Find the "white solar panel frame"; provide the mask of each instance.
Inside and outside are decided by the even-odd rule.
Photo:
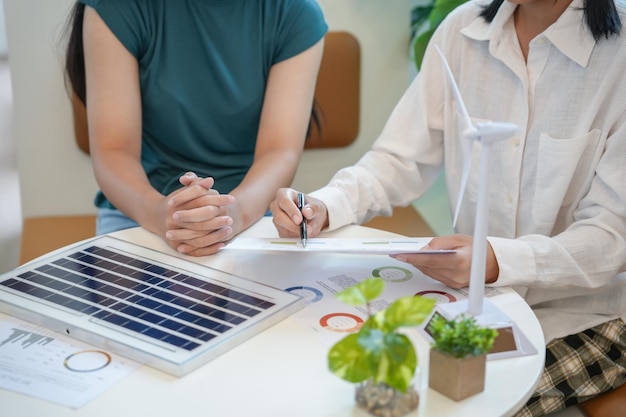
[[[176,376],[183,376],[278,322],[304,307],[306,301],[300,295],[288,292],[239,276],[147,248],[109,236],[101,236],[77,245],[52,253],[13,270],[0,275],[0,283],[24,273],[46,265],[92,246],[98,246],[164,267],[189,274],[197,278],[215,282],[222,286],[274,303],[274,305],[213,339],[206,342],[200,342],[200,346],[191,351],[173,347],[148,338],[144,338],[131,331],[109,325],[103,325],[100,321],[89,316],[0,285],[0,311],[70,336],[96,346],[116,353]]]

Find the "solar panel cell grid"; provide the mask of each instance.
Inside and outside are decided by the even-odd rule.
[[[112,348],[176,375],[182,375],[278,321],[305,305],[303,299],[297,295],[266,286],[217,270],[199,265],[107,236],[103,236],[42,258],[0,276],[0,311],[28,319],[38,317],[59,331],[70,332],[76,337]]]
[[[27,272],[0,284],[21,292],[72,310],[91,315],[93,318],[190,351],[200,345],[193,340],[206,341],[245,322],[246,318],[253,317],[263,310],[272,307],[273,303],[170,269],[95,246],[91,246],[36,269],[37,272]]]

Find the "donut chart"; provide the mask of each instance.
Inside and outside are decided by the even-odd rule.
[[[112,359],[110,355],[106,352],[98,350],[85,350],[76,352],[66,357],[63,364],[65,368],[73,372],[84,373],[97,371],[106,367],[110,364]]]
[[[402,282],[410,280],[413,276],[413,272],[408,269],[402,267],[394,266],[385,266],[374,269],[371,274],[375,277],[381,278],[388,282]]]
[[[306,304],[310,304],[315,303],[319,301],[324,297],[321,291],[315,288],[306,286],[293,286],[295,287],[286,288],[285,291],[289,292],[294,293],[301,296],[305,299]]]
[[[353,314],[347,313],[333,313],[325,315],[321,318],[319,323],[323,328],[334,332],[347,333],[357,331],[362,326],[364,322],[362,318]]]
[[[443,303],[454,302],[458,300],[452,295],[443,291],[435,290],[425,290],[419,292],[414,295],[417,295],[427,297],[435,299],[437,303]]]

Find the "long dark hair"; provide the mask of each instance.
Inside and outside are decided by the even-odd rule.
[[[65,60],[66,88],[77,96],[84,105],[86,105],[86,82],[83,41],[83,36],[82,32],[85,6],[82,2],[77,1],[72,8],[66,23],[66,30],[67,42]],[[313,125],[321,135],[322,130],[321,121],[321,110],[316,100],[314,99],[309,125],[306,132],[307,139],[311,134]]]
[[[603,38],[609,39],[612,36],[619,36],[622,28],[622,24],[618,13],[615,6],[614,0],[584,0],[584,5],[583,9],[586,23],[590,30],[595,40],[599,41]],[[494,0],[484,8],[480,15],[489,23],[493,20],[500,7],[505,0]]]
[[[77,1],[74,5],[69,15],[66,25],[67,44],[65,55],[65,63],[66,87],[71,87],[67,89],[73,91],[84,104],[86,103],[86,90],[85,71],[83,41],[82,30],[85,5]]]

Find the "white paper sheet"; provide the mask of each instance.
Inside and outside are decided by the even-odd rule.
[[[77,341],[65,336],[15,318],[0,314],[0,387],[74,408],[79,408],[131,373],[140,366],[138,363]]]
[[[294,238],[246,238],[238,237],[221,250],[269,251],[292,252],[300,252],[304,251],[313,252],[347,253],[358,254],[389,254],[410,253],[433,254],[446,254],[455,253],[455,250],[420,250],[429,243],[432,238],[410,238],[388,239],[350,239],[328,238],[313,238],[307,240],[306,247],[302,246],[300,239]]]

